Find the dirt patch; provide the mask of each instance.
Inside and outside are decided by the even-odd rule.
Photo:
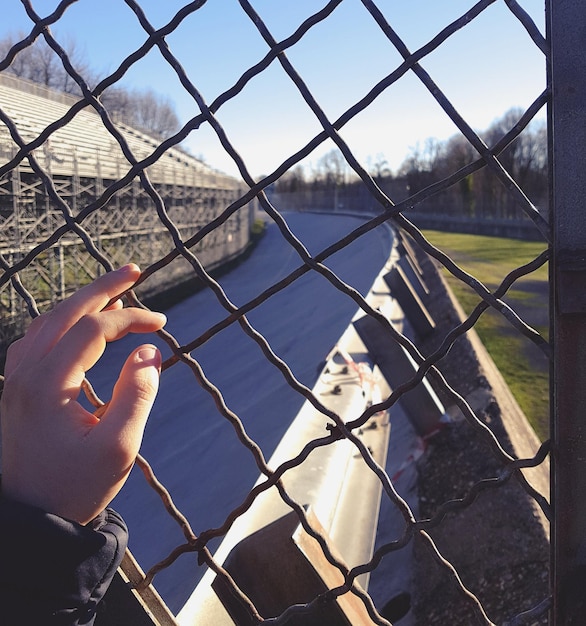
[[[549,595],[549,544],[546,529],[533,500],[513,476],[505,485],[496,483],[504,468],[478,430],[465,420],[459,410],[452,407],[450,411],[455,419],[430,440],[427,451],[418,464],[421,519],[435,520],[427,530],[441,553],[455,568],[464,586],[478,597],[489,619],[496,624],[501,624],[522,612],[535,607]],[[490,373],[470,340],[463,336],[437,365],[450,385],[469,402],[480,422],[488,426],[508,454],[518,452],[511,434],[510,399],[502,388],[502,381]],[[438,563],[427,541],[419,535],[415,543],[416,570],[414,584],[413,611],[417,624],[463,626],[487,623],[480,609],[465,595],[448,568]],[[436,350],[448,331],[460,324],[460,318],[432,261],[424,255],[417,255],[430,293],[425,303],[437,325],[435,333],[418,347],[427,355]],[[467,497],[478,489],[478,495],[471,504],[463,507],[456,506],[441,519],[435,517],[446,503]],[[528,622],[532,624],[547,624],[547,615]],[[436,389],[447,407],[452,404],[446,394]]]

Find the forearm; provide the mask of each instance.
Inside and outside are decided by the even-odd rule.
[[[105,593],[123,557],[127,540],[127,530],[123,520],[115,511],[108,509],[87,525],[83,526],[38,509],[0,496],[0,623],[24,626],[66,626],[84,626],[93,624],[98,604]]]

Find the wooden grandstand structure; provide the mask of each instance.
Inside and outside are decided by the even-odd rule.
[[[64,206],[74,217],[129,173],[131,164],[97,112],[87,105],[64,124],[60,121],[79,102],[77,98],[10,75],[0,74],[0,251],[5,269],[11,267],[65,224]],[[105,203],[81,222],[97,249],[116,266],[132,261],[144,268],[171,252],[175,247],[171,236],[157,214],[155,203],[136,174]],[[170,147],[145,171],[150,182],[162,200],[169,216],[185,241],[220,214],[243,193],[241,181],[216,171],[180,148]],[[70,230],[64,234],[48,249],[40,253],[19,274],[24,285],[32,294],[40,308],[62,298],[99,274],[102,268],[88,252],[78,234]],[[209,270],[239,255],[248,246],[250,227],[249,209],[244,207],[202,239],[194,249],[201,263]],[[2,311],[0,346],[4,346],[28,325],[28,313],[9,281],[0,287],[0,304]],[[116,126],[137,162],[147,158],[159,147],[161,140],[128,125],[116,122]],[[143,295],[155,293],[184,280],[192,271],[188,263],[179,259],[149,278],[142,288]],[[21,147],[34,141],[39,144],[31,153],[33,158],[16,158]],[[56,128],[43,142],[37,139],[56,121]]]

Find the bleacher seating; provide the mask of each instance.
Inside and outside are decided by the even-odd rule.
[[[83,178],[99,177],[104,180],[116,180],[125,174],[130,165],[113,135],[109,133],[97,112],[89,106],[82,110],[63,127],[56,130],[44,144],[34,153],[40,165],[50,174],[64,176],[76,175]],[[23,140],[28,143],[36,138],[49,125],[63,117],[78,99],[73,96],[53,91],[42,86],[5,74],[0,74],[0,109],[12,120]],[[211,187],[232,188],[238,184],[236,180],[214,170],[179,148],[171,148],[164,153],[156,163],[147,170],[152,182],[162,184],[184,184],[195,187]],[[140,161],[152,153],[161,141],[139,130],[120,123],[115,124],[127,142],[135,158]],[[5,162],[17,151],[18,147],[11,137],[7,126],[0,121],[0,154]],[[26,160],[21,164],[25,170],[30,167]]]

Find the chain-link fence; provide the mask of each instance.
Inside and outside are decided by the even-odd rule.
[[[398,617],[385,600],[375,602],[358,583],[359,577],[383,570],[387,557],[413,545],[419,567],[414,586],[427,576],[435,580],[411,608],[417,623],[545,623],[552,607],[576,596],[569,587],[555,587],[552,602],[548,585],[548,554],[542,551],[547,531],[529,548],[522,541],[552,516],[547,493],[532,486],[526,470],[545,464],[549,442],[519,459],[508,428],[510,407],[491,402],[475,405],[481,373],[471,363],[465,335],[489,308],[497,312],[527,342],[552,359],[551,343],[522,319],[506,297],[509,288],[548,263],[551,242],[550,207],[536,205],[500,158],[552,100],[551,83],[496,141],[488,145],[464,118],[423,66],[426,58],[496,5],[502,5],[551,70],[551,36],[544,36],[518,1],[480,0],[414,52],[409,49],[386,17],[383,3],[361,0],[361,7],[403,60],[367,93],[333,121],[325,113],[289,57],[297,45],[348,0],[327,1],[286,38],[277,40],[252,2],[241,0],[233,10],[244,11],[269,51],[210,104],[205,102],[194,80],[186,74],[166,39],[204,8],[205,1],[187,2],[163,28],[150,25],[148,3],[124,0],[144,32],[144,43],[92,89],[73,67],[63,46],[51,31],[76,0],[63,0],[49,16],[39,16],[28,0],[22,0],[31,21],[31,31],[0,59],[0,70],[6,74],[22,52],[42,38],[78,86],[81,98],[52,98],[55,115],[39,128],[24,128],[27,96],[5,95],[0,110],[2,137],[0,174],[2,332],[6,339],[22,331],[22,309],[32,315],[89,279],[128,260],[140,260],[144,270],[136,292],[126,294],[131,304],[160,290],[160,282],[168,282],[170,264],[182,264],[181,274],[197,281],[223,311],[216,322],[194,334],[159,332],[170,353],[163,366],[162,387],[168,370],[182,368],[194,377],[215,412],[215,419],[229,424],[261,478],[236,505],[216,512],[217,525],[206,530],[195,515],[184,514],[142,456],[138,461],[162,505],[185,535],[159,564],[141,563],[147,576],[132,579],[149,603],[155,601],[148,585],[193,552],[201,568],[215,572],[219,587],[238,600],[241,623],[307,623],[324,608],[351,596],[359,604],[357,623],[387,624]],[[374,399],[349,419],[331,405],[290,367],[252,321],[265,303],[293,288],[308,275],[316,276],[357,308],[414,364],[413,375]],[[418,190],[388,186],[364,166],[344,137],[344,129],[356,116],[368,114],[378,97],[405,77],[415,76],[446,113],[472,150],[472,157]],[[505,189],[517,221],[521,218],[543,239],[543,254],[498,279],[499,287],[490,290],[426,238],[408,217],[411,211],[449,189],[466,187],[478,172],[488,172]],[[316,558],[337,573],[323,591],[276,614],[261,614],[226,565],[212,556],[213,549],[259,497],[274,491],[303,531],[317,542]],[[376,548],[367,562],[348,567],[318,527],[313,514],[289,494],[285,479],[320,451],[345,440],[382,490],[383,507],[396,511],[402,520],[402,531],[390,539],[379,526]],[[241,333],[261,350],[268,368],[323,417],[324,435],[304,441],[300,450],[273,467],[265,461],[266,449],[250,434],[256,429],[229,407],[230,383],[220,389],[206,374],[197,356],[216,336],[229,332]],[[273,64],[280,66],[322,129],[305,145],[260,180],[254,179],[219,120],[222,108]],[[332,269],[337,252],[359,245],[390,224],[396,243],[430,285],[426,306],[436,323],[432,335],[424,339],[401,329],[365,295]],[[422,461],[421,509],[413,509],[397,490],[395,479],[361,436],[384,413],[391,413],[422,385],[431,385],[442,401],[459,415],[426,440],[428,450]],[[114,121],[101,99],[105,91],[119,82],[126,71],[153,50],[167,63],[200,110],[176,134],[146,147],[147,136]],[[313,252],[295,233],[289,213],[292,197],[274,187],[328,139],[338,148],[355,181],[344,208],[335,191],[329,196],[336,213],[361,210],[360,219],[334,241]],[[264,287],[237,305],[212,268],[247,251],[255,202],[262,216],[288,246],[298,266],[276,281],[268,261]],[[213,172],[179,149],[180,143],[202,126],[210,127],[239,170],[242,182]],[[471,288],[480,299],[476,307],[461,319],[448,297],[438,267]],[[447,558],[458,541],[470,548],[485,541],[489,547],[482,576],[474,577],[470,562]],[[571,1],[560,15],[558,48],[580,49],[580,33],[565,40],[563,24],[579,24],[585,12]],[[504,525],[506,537],[492,536],[487,511],[465,517],[487,496],[491,507],[507,509],[496,523]],[[83,152],[98,136],[109,145],[110,157],[101,152],[97,174],[88,173]],[[572,528],[567,535],[576,555],[580,553],[571,495],[559,512]],[[299,210],[324,209],[328,196],[323,189],[307,194]],[[210,477],[185,475],[182,491],[188,491]],[[65,162],[58,155],[73,135],[79,143]],[[573,135],[566,115],[553,144]],[[92,139],[66,130],[77,125],[95,128]],[[554,570],[566,558],[564,545],[554,552]],[[561,584],[581,571],[571,565],[559,577]],[[574,360],[564,370],[574,382],[578,368]],[[569,304],[573,324],[584,309]],[[349,544],[362,523],[352,519]],[[262,374],[251,393],[264,394]],[[560,189],[572,186],[561,177],[555,179]],[[563,488],[561,477],[552,495],[555,500]],[[7,94],[13,78],[6,77],[1,84]],[[210,460],[210,476],[218,472],[217,461]],[[553,623],[580,623],[563,621],[558,607]],[[574,233],[585,230],[576,216]],[[513,551],[523,551],[522,566]],[[560,395],[571,392],[560,382]]]

